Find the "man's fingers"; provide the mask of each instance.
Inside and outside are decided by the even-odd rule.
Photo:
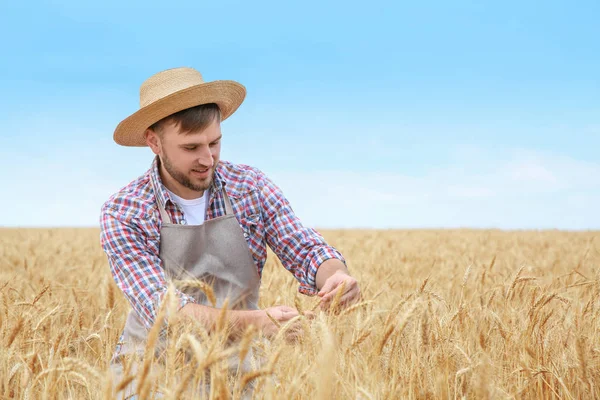
[[[291,311],[286,311],[282,313],[282,319],[287,321],[299,315],[298,311],[294,309],[289,310]]]
[[[357,286],[351,289],[341,296],[337,307],[345,307],[350,305],[356,302],[360,299],[360,292]],[[332,297],[326,301],[322,301],[321,306],[321,310],[329,310],[332,303],[334,297]]]
[[[328,302],[332,300],[341,289],[341,285],[340,285],[335,288],[335,289],[328,293],[323,296],[321,301],[324,302]]]
[[[352,305],[352,304],[356,302],[360,299],[359,292],[358,290],[353,290],[353,291],[345,293],[340,300],[340,304],[344,306]]]
[[[322,297],[327,295],[328,294],[333,290],[338,287],[339,287],[340,282],[338,282],[331,280],[327,280],[324,285],[318,293],[319,294],[317,295]]]
[[[338,285],[334,290],[327,294],[322,297],[322,302],[329,302],[333,300],[337,294],[339,290],[341,290],[342,285]],[[342,296],[357,288],[357,285],[355,281],[354,283],[346,284],[345,287],[345,291],[342,295]]]

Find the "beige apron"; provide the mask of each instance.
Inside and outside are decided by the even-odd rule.
[[[225,201],[226,215],[205,221],[203,225],[189,225],[173,224],[159,196],[155,196],[162,221],[160,233],[160,256],[168,280],[180,280],[199,279],[212,285],[216,298],[216,307],[221,308],[225,299],[228,298],[229,309],[258,309],[258,298],[260,283],[260,278],[242,230],[234,214],[231,204],[224,187],[222,191]],[[123,333],[121,355],[135,354],[142,355],[148,331],[135,311],[131,310],[128,316]],[[195,299],[198,304],[212,306],[202,291],[196,288],[181,290]],[[122,366],[117,358],[112,364],[117,383],[122,377]],[[125,391],[125,395],[135,394],[136,384],[134,380]],[[248,356],[242,366],[242,370],[249,369]],[[153,183],[154,193],[159,192]]]

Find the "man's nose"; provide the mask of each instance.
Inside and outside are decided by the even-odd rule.
[[[209,147],[207,146],[203,146],[197,160],[200,165],[210,168],[213,166],[214,160],[212,154]]]

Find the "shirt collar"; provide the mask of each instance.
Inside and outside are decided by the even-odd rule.
[[[166,206],[169,202],[173,202],[160,177],[159,168],[160,163],[158,155],[154,159],[150,171],[150,178],[154,184],[154,187],[158,188],[158,193],[154,193],[162,203]],[[218,166],[215,171],[213,179],[210,190],[210,196],[212,196],[214,192],[222,190],[223,186],[223,182]]]

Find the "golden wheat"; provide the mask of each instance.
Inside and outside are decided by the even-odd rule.
[[[336,313],[319,310],[317,299],[297,295],[297,283],[271,252],[263,273],[260,308],[283,304],[296,308],[302,315],[312,309],[315,318],[301,317],[281,326],[303,334],[292,343],[281,334],[268,340],[251,326],[233,345],[227,341],[229,325],[222,312],[212,332],[197,322],[173,319],[175,303],[167,293],[158,319],[168,321],[166,349],[157,357],[158,326],[152,330],[144,358],[135,371],[127,364],[121,381],[114,381],[108,366],[130,308],[113,281],[95,229],[0,229],[0,398],[38,398],[107,399],[121,396],[126,386],[135,383],[148,399],[157,391],[169,399],[190,398],[197,392],[211,399],[252,397],[269,399],[390,398],[476,398],[573,399],[597,397],[600,380],[600,351],[597,338],[600,326],[600,232],[504,232],[495,230],[409,231],[323,231],[324,236],[345,255],[364,295],[360,302]],[[251,370],[229,372],[228,361],[253,355]],[[209,286],[195,284],[211,302],[215,301]],[[201,392],[210,381],[210,393]]]

